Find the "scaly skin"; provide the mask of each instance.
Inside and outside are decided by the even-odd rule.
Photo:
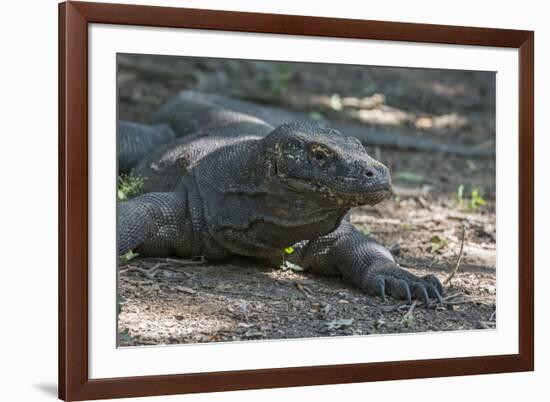
[[[118,167],[119,173],[130,173],[131,169],[142,159],[160,146],[173,141],[175,137],[174,133],[168,125],[162,124],[152,126],[124,121],[119,121],[117,125],[117,151]]]
[[[340,275],[367,293],[383,296],[387,294],[409,302],[414,299],[440,298],[444,288],[434,276],[418,277],[398,266],[389,251],[373,240],[363,235],[344,219],[350,208],[361,205],[373,205],[386,199],[391,193],[391,181],[388,169],[368,155],[358,140],[314,123],[290,123],[273,129],[267,124],[237,116],[237,121],[226,124],[234,112],[216,111],[217,107],[187,99],[179,99],[161,110],[167,124],[184,137],[171,146],[166,146],[149,157],[134,170],[134,174],[142,176],[147,184],[146,193],[118,205],[117,234],[119,256],[133,249],[142,255],[157,256],[177,255],[183,257],[203,256],[209,259],[222,259],[238,256],[273,259],[281,259],[285,248],[292,246],[295,250],[287,259],[303,268],[325,275]],[[205,131],[197,131],[196,121],[208,122]],[[176,110],[187,110],[180,114]]]

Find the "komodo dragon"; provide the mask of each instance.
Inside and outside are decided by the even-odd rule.
[[[274,128],[259,118],[234,110],[229,110],[183,91],[161,108],[154,118],[155,123],[168,125],[178,138],[153,152],[133,168],[132,174],[144,179],[143,194],[117,205],[117,247],[119,256],[133,250],[144,256],[203,256],[208,259],[218,260],[242,256],[279,261],[283,258],[309,271],[325,275],[339,275],[367,293],[383,297],[387,295],[403,300],[420,299],[429,304],[430,297],[440,300],[444,288],[434,275],[419,277],[401,268],[387,249],[354,228],[346,217],[350,208],[362,205],[375,205],[391,195],[391,178],[387,168],[369,156],[359,140],[316,123],[288,123]],[[135,141],[142,143],[145,130],[135,130]],[[295,251],[285,256],[285,249],[290,247]]]

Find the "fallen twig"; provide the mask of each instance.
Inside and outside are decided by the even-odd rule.
[[[494,301],[494,298],[489,296],[490,297],[467,297],[463,299],[455,301],[447,302],[446,303],[462,304],[469,303],[488,302]]]
[[[308,298],[311,298],[311,290],[305,286],[298,283],[295,283],[296,287]]]
[[[405,327],[410,327],[414,322],[413,312],[419,301],[415,300],[414,300],[407,312],[402,318],[401,320],[401,324]]]
[[[459,268],[463,254],[464,245],[465,241],[465,227],[466,226],[462,225],[462,237],[461,244],[459,252],[455,266],[448,277],[444,282],[445,285],[448,285],[451,281],[457,272]]]
[[[204,256],[197,257],[197,259],[183,260],[182,260],[170,258],[166,258],[166,262],[175,263],[175,264],[184,265],[196,265],[201,264],[205,262],[205,260]]]
[[[442,301],[448,301],[455,298],[462,296],[466,296],[462,293],[455,293],[457,294],[450,295],[443,298],[442,297]]]
[[[158,263],[152,267],[148,269],[141,268],[141,267],[132,266],[128,266],[128,270],[131,271],[135,271],[140,273],[145,276],[149,279],[154,280],[157,272],[158,268],[162,266],[164,264]]]
[[[193,278],[193,276],[184,270],[183,267],[164,266],[162,269],[164,270],[168,270],[173,272],[180,273],[187,277],[188,278]]]
[[[454,213],[450,213],[446,215],[446,218],[461,221],[467,221],[468,223],[481,224],[486,224],[490,221],[486,218],[480,217],[479,215],[475,216],[468,214],[468,215],[455,212]]]
[[[416,301],[415,299],[412,304],[410,306],[407,312],[403,317],[403,320],[407,319],[408,320],[413,319],[413,318],[412,314],[414,310],[418,303],[417,299]]]

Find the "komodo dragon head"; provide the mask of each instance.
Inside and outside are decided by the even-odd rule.
[[[389,171],[384,165],[369,156],[359,140],[353,137],[346,137],[337,131],[314,123],[292,123],[279,126],[263,139],[271,150],[265,153],[272,156],[267,160],[270,171],[282,185],[293,192],[304,193],[325,203],[340,207],[350,207],[362,205],[374,205],[389,197],[391,193],[391,179]]]

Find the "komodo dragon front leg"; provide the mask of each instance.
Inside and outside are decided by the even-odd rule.
[[[386,248],[377,242],[365,236],[346,221],[342,221],[341,225],[334,232],[310,241],[304,241],[295,246],[295,252],[287,257],[290,261],[312,272],[327,275],[341,275],[346,280],[369,294],[376,295],[383,297],[387,294],[398,299],[403,299],[410,303],[412,299],[419,299],[428,304],[430,297],[440,301],[443,293],[443,287],[438,279],[432,274],[419,277],[400,267]]]
[[[117,252],[119,256],[133,250],[143,256],[165,257],[170,256],[176,256],[188,258],[202,256],[212,259],[224,259],[234,255],[218,243],[210,235],[205,221],[201,203],[197,202],[197,191],[192,187],[181,186],[178,191],[168,192],[156,192],[144,194],[130,200],[118,203],[117,208]]]
[[[187,211],[187,198],[184,192],[169,192],[165,193],[149,193],[124,202],[118,203],[117,208],[117,255],[123,255],[130,251],[135,250],[141,253],[162,256],[178,253],[179,249],[191,248],[192,240],[188,234],[191,226]]]

